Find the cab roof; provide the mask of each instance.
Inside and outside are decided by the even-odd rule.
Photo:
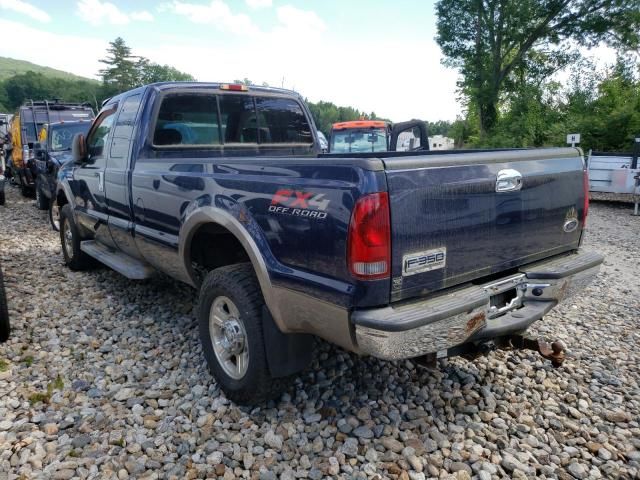
[[[372,120],[360,120],[356,121],[350,121],[334,123],[332,127],[335,130],[353,129],[362,128],[386,128],[388,125],[388,123],[384,121]]]
[[[171,81],[167,82],[158,82],[145,85],[127,91],[106,99],[102,103],[101,107],[110,104],[130,95],[134,92],[143,91],[148,88],[151,88],[161,92],[168,91],[175,89],[209,89],[222,90],[222,86],[228,86],[241,85],[230,82],[202,82],[180,81]],[[267,93],[273,93],[290,96],[302,100],[302,96],[297,91],[267,86],[247,85],[241,84],[248,89],[239,93],[254,93],[258,92]],[[228,89],[221,92],[228,93]],[[230,93],[238,93],[236,90]]]

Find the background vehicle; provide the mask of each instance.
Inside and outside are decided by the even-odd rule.
[[[370,120],[351,121],[334,123],[330,134],[329,147],[329,153],[351,153],[420,150],[429,150],[429,143],[425,123],[418,120],[413,120],[394,124],[385,121]]]
[[[0,342],[4,342],[9,338],[10,332],[10,324],[7,303],[3,273],[0,265]]]
[[[10,114],[0,114],[0,206],[5,204],[6,199],[5,194],[5,188],[7,177],[6,147],[9,142],[8,128],[9,126],[10,118]]]
[[[324,153],[328,153],[329,149],[329,145],[328,141],[322,131],[318,130],[317,132],[318,140],[321,152]]]
[[[34,144],[35,160],[31,165],[30,169],[35,179],[36,205],[39,210],[49,210],[50,222],[55,231],[59,229],[59,211],[57,205],[50,200],[55,196],[58,171],[61,165],[72,159],[71,148],[73,137],[79,133],[86,134],[91,124],[91,120],[60,122],[44,125],[39,135],[39,142]]]
[[[588,181],[580,151],[574,148],[441,153],[425,151],[318,155],[320,148],[310,113],[298,93],[278,89],[219,84],[169,83],[141,87],[108,100],[86,136],[74,137],[73,160],[60,169],[56,201],[61,208],[60,235],[65,263],[73,270],[89,269],[97,260],[132,279],[144,279],[160,271],[200,289],[198,313],[201,342],[209,367],[226,394],[237,402],[255,403],[278,394],[291,376],[309,364],[314,334],[353,352],[389,359],[415,358],[432,359],[508,345],[563,298],[581,289],[597,272],[603,257],[579,250],[588,207]],[[540,347],[541,352],[558,364],[562,352]]]
[[[11,131],[12,152],[11,157],[11,173],[16,184],[20,185],[22,194],[26,196],[32,193],[35,188],[35,179],[37,172],[35,165],[35,145],[38,141],[38,135],[44,125],[64,121],[90,120],[94,118],[94,112],[90,105],[86,104],[64,103],[57,100],[49,101],[45,100],[36,102],[32,101],[19,108],[12,120]]]

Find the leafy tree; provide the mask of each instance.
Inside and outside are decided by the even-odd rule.
[[[337,122],[357,120],[361,119],[374,120],[384,120],[376,116],[375,111],[368,114],[360,111],[351,107],[340,107],[330,102],[321,101],[317,103],[306,101],[316,124],[316,127],[328,137],[330,133],[332,125]]]
[[[107,66],[99,72],[103,80],[104,84],[110,87],[117,92],[126,91],[139,85],[139,69],[135,59],[132,55],[131,50],[125,43],[121,37],[117,37],[114,41],[110,42],[110,46],[107,50],[107,57],[99,61]]]
[[[157,64],[144,57],[135,56],[122,38],[118,36],[110,45],[107,51],[108,57],[99,61],[108,66],[100,72],[104,85],[104,94],[108,97],[139,86],[151,83],[167,81],[195,81],[194,77],[189,74],[182,72],[171,66]]]
[[[437,23],[438,33],[436,38],[445,56],[444,64],[459,68],[462,75],[459,87],[477,111],[481,138],[494,128],[498,119],[499,103],[504,93],[514,90],[514,77],[521,75],[543,78],[576,60],[578,54],[571,48],[577,46],[593,46],[602,42],[618,48],[636,48],[640,42],[640,11],[637,0],[439,0],[436,5],[438,18]]]
[[[449,133],[453,125],[452,122],[440,120],[439,121],[431,122],[427,121],[426,124],[427,131],[430,136],[438,135],[449,136]]]
[[[190,74],[182,72],[171,66],[167,65],[162,65],[154,63],[141,56],[136,65],[138,70],[138,83],[142,84],[142,85],[156,82],[175,81],[195,81],[195,78]]]
[[[0,98],[7,109],[13,110],[31,99],[36,100],[48,100],[59,99],[64,101],[84,103],[89,102],[95,108],[99,107],[98,101],[103,97],[102,87],[99,83],[86,80],[70,80],[48,76],[40,73],[29,72],[11,77],[0,83]]]

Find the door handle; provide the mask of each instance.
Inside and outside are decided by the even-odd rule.
[[[496,181],[495,190],[497,192],[508,192],[517,191],[521,190],[522,186],[522,174],[516,170],[512,169],[505,169],[498,172]]]
[[[104,172],[100,171],[102,172],[97,172],[96,171],[95,176],[98,177],[98,189],[100,192],[104,192]]]

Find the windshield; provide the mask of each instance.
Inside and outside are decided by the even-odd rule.
[[[363,128],[359,129],[351,129],[332,131],[331,140],[330,153],[337,153],[372,152],[388,151],[388,138],[385,128]]]
[[[73,138],[78,133],[82,133],[86,134],[90,126],[90,122],[80,124],[54,125],[51,129],[50,135],[51,137],[51,151],[57,151],[70,150]]]

